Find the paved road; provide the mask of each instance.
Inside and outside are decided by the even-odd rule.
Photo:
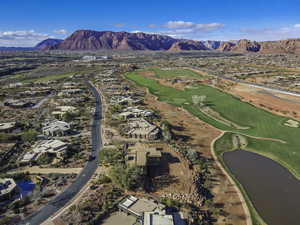
[[[213,76],[221,78],[225,80],[233,81],[239,83],[247,85],[251,87],[255,87],[256,88],[265,90],[270,91],[276,92],[277,93],[289,95],[293,96],[300,97],[300,93],[298,92],[288,91],[284,89],[268,87],[263,85],[257,84],[252,83],[237,79],[229,77],[227,77],[223,75],[219,75],[213,74]],[[192,67],[192,69],[196,70],[201,71],[201,68]]]
[[[101,124],[102,110],[101,97],[97,90],[91,85],[91,89],[96,99],[96,109],[93,122],[92,129],[92,155],[96,157],[96,159],[92,161],[88,161],[86,165],[76,179],[76,181],[63,192],[45,206],[40,210],[35,213],[27,219],[21,222],[20,225],[39,225],[66,205],[84,186],[88,182],[95,172],[98,166],[98,154],[101,148],[102,144],[100,124]]]
[[[52,94],[51,94],[47,96],[40,101],[35,105],[31,108],[34,109],[36,109],[41,107],[45,102],[49,100],[50,97],[52,97]]]

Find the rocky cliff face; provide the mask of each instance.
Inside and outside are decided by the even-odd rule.
[[[239,41],[238,42],[238,43],[229,42],[225,42],[220,46],[218,50],[223,51],[228,51],[244,53],[253,53],[272,54],[287,54],[285,53],[294,54],[300,54],[300,39],[292,39],[277,41],[273,41],[257,42],[244,39]]]
[[[236,44],[232,42],[223,42],[217,50],[225,52],[232,51],[232,49]]]
[[[206,46],[204,47],[208,47],[206,48],[210,49],[214,50],[219,48],[223,43],[222,41],[214,41],[209,40],[201,42]]]
[[[86,50],[90,51],[101,50],[163,50],[175,51],[196,50],[217,50],[225,52],[256,53],[262,53],[279,54],[283,53],[300,54],[300,39],[292,39],[281,41],[259,42],[247,40],[245,39],[237,41],[229,41],[225,42],[217,41],[198,41],[178,39],[163,35],[155,34],[137,33],[102,31],[82,30],[78,30],[63,41],[54,39],[48,39],[38,45],[36,48],[46,50]]]
[[[103,31],[103,32],[87,30],[80,30],[75,32],[61,43],[52,47],[51,49],[68,50],[102,50],[100,49],[112,50],[116,49],[117,50],[168,50],[177,40],[173,38],[166,36],[153,34],[137,33],[119,32]]]
[[[252,52],[258,52],[260,50],[261,46],[258,42],[254,41],[250,41],[250,40],[243,39],[243,40],[238,41],[238,43],[230,49],[232,50],[230,51],[243,53]]]
[[[300,54],[300,39],[289,39],[287,40],[277,41],[261,42],[261,46],[260,53],[269,54],[275,54],[273,53],[280,54],[285,53],[296,54]]]
[[[193,50],[209,50],[203,43],[199,41],[185,40],[178,41],[174,43],[173,44],[169,50],[170,51],[176,51]]]

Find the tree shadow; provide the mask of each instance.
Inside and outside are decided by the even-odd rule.
[[[172,154],[165,152],[163,152],[160,164],[157,166],[150,166],[147,168],[148,180],[146,183],[146,190],[149,191],[155,191],[168,186],[178,181],[178,180],[175,176],[171,176],[169,175],[170,171],[169,165],[175,163],[179,163],[180,161],[176,156],[175,158]]]
[[[167,175],[158,176],[150,180],[149,185],[147,189],[147,190],[151,192],[152,191],[154,192],[161,189],[169,186],[174,183],[176,183],[178,182],[178,178],[174,177],[176,176],[172,176],[165,174]]]
[[[184,131],[185,129],[185,127],[176,125],[172,125],[171,123],[170,128],[173,130],[180,131]]]
[[[189,136],[185,135],[181,135],[173,133],[173,137],[175,141],[178,141],[187,142],[193,139]]]

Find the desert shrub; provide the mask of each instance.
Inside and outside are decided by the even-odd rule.
[[[30,130],[24,132],[21,137],[23,142],[32,142],[36,140],[38,133],[34,130],[30,129]]]
[[[143,188],[144,173],[142,168],[135,166],[131,167],[127,167],[127,168],[122,165],[118,164],[119,165],[114,166],[111,172],[111,174],[112,182],[121,188],[128,190],[135,190],[140,188],[144,189]]]

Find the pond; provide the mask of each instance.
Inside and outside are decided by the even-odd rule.
[[[242,185],[246,191],[257,211],[267,224],[272,225],[300,225],[300,181],[295,178],[288,170],[276,162],[270,159],[255,153],[242,150],[237,150],[235,151],[224,153],[223,157],[226,165]]]

